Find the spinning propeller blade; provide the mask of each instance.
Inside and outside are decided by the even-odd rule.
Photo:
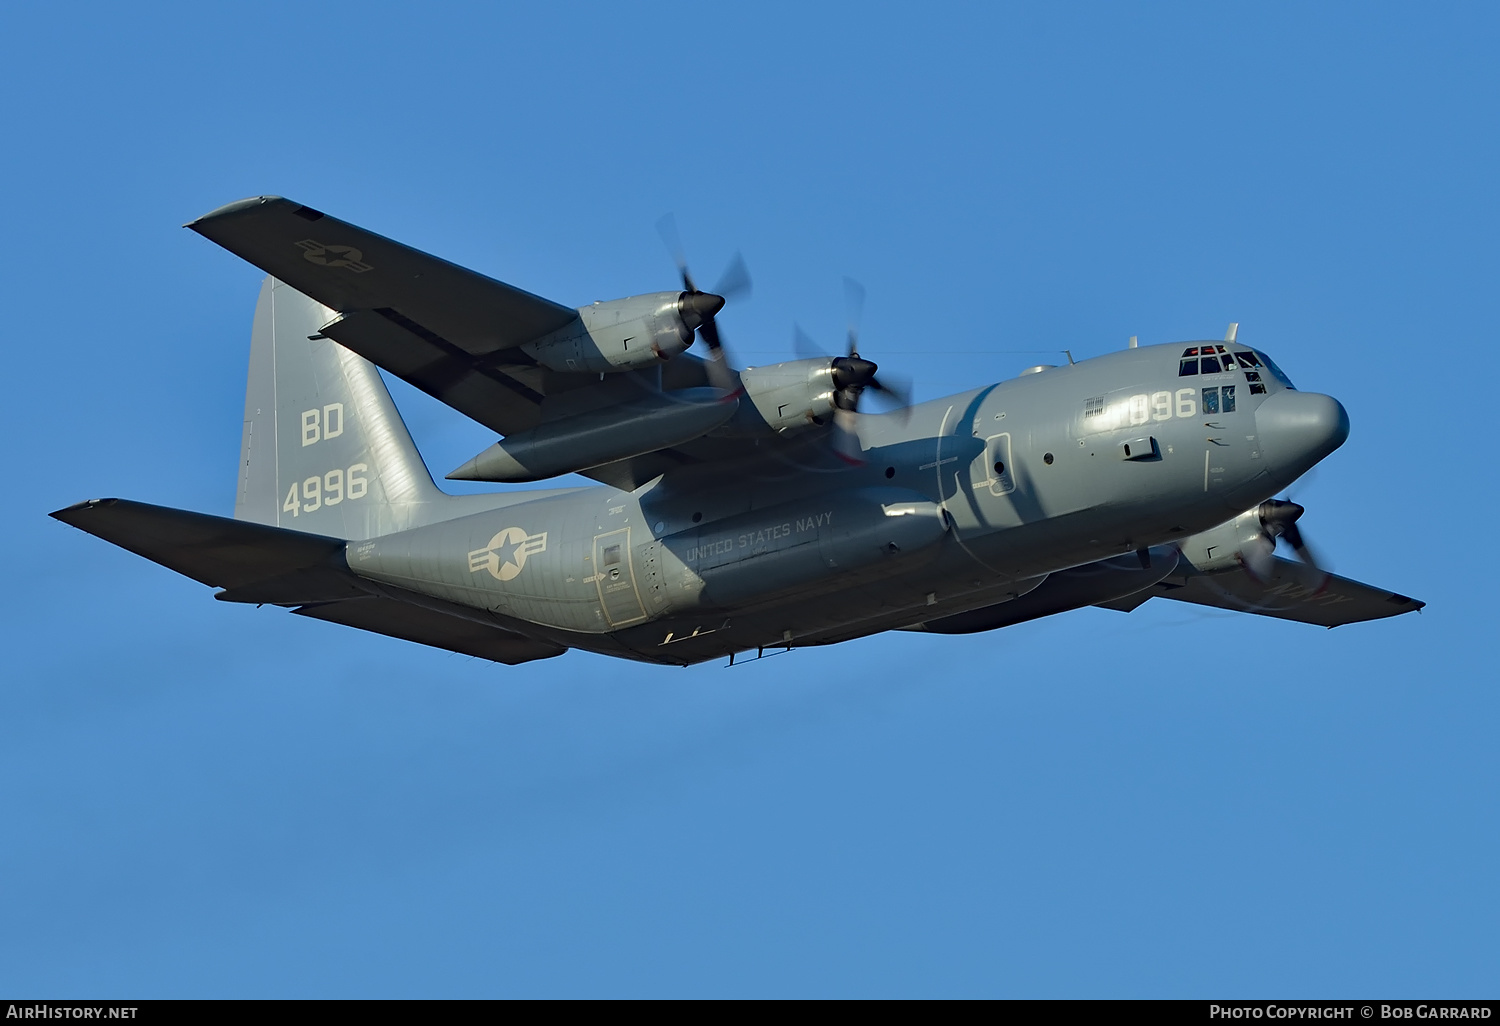
[[[701,336],[708,350],[707,372],[712,384],[726,392],[737,393],[740,387],[723,348],[721,335],[715,318],[730,296],[748,296],[751,289],[750,276],[742,256],[736,252],[712,293],[699,292],[690,272],[674,216],[669,213],[657,221],[657,228],[679,271],[684,291],[679,303],[679,311],[685,325]]]
[[[859,328],[866,292],[863,286],[848,276],[844,280],[847,317],[846,355],[831,357],[798,326],[794,326],[793,346],[800,359],[828,359],[832,377],[834,414],[830,440],[836,454],[844,461],[855,465],[863,463],[858,439],[857,428],[860,398],[868,389],[894,408],[904,421],[910,404],[910,382],[903,379],[877,378],[878,365],[858,353]]]
[[[1292,548],[1298,559],[1310,569],[1322,577],[1320,588],[1326,587],[1329,575],[1328,571],[1321,567],[1303,538],[1296,521],[1305,513],[1305,507],[1295,502],[1274,499],[1263,502],[1259,508],[1259,516],[1265,533],[1274,543],[1276,539],[1284,539]]]

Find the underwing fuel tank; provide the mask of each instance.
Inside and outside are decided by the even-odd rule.
[[[845,588],[864,571],[884,571],[934,549],[950,528],[946,511],[919,493],[897,488],[867,488],[818,496],[734,516],[663,538],[664,564],[674,555],[694,584],[669,591],[668,602],[671,607],[728,606],[771,598],[795,588],[802,595],[816,592],[819,581]]]
[[[660,393],[540,424],[535,428],[509,435],[447,475],[447,479],[501,482],[532,482],[670,447],[700,436],[730,420],[738,406],[738,399],[716,388],[693,388]]]

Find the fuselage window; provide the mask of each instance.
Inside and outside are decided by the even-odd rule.
[[[1198,359],[1183,359],[1180,361],[1179,376],[1198,375]]]
[[[603,551],[603,565],[607,566],[616,565],[621,562],[621,546],[617,545],[605,547]]]
[[[1249,370],[1255,367],[1259,366],[1259,361],[1255,358],[1253,353],[1241,352],[1234,353],[1241,367]]]
[[[1219,361],[1217,357],[1208,356],[1201,359],[1201,370],[1203,374],[1219,373],[1221,369]]]
[[[1199,353],[1199,347],[1189,347],[1183,351],[1183,357],[1196,357]]]
[[[1236,406],[1236,386],[1232,385],[1228,385],[1221,388],[1221,398],[1222,412],[1226,413],[1235,412]]]

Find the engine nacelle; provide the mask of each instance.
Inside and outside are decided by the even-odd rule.
[[[1198,571],[1211,572],[1235,569],[1244,566],[1264,566],[1274,554],[1275,541],[1268,533],[1262,519],[1260,507],[1256,507],[1215,528],[1190,536],[1178,544],[1183,555]]]
[[[742,401],[738,414],[725,428],[736,432],[793,431],[828,422],[834,412],[834,386],[831,359],[807,359],[749,368],[738,373],[748,403]]]
[[[686,350],[693,342],[696,320],[691,328],[681,312],[682,292],[661,292],[596,303],[578,310],[578,318],[556,331],[520,347],[544,367],[563,372],[609,373],[631,371],[656,364]]]

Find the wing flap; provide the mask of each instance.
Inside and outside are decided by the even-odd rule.
[[[571,309],[281,197],[263,196],[238,201],[216,209],[186,226],[326,306],[340,312],[391,308],[469,355],[482,355],[518,346],[564,326],[577,316]]]
[[[320,329],[320,333],[498,433],[510,434],[536,425],[543,396],[488,361],[474,357],[387,308],[344,312]]]

